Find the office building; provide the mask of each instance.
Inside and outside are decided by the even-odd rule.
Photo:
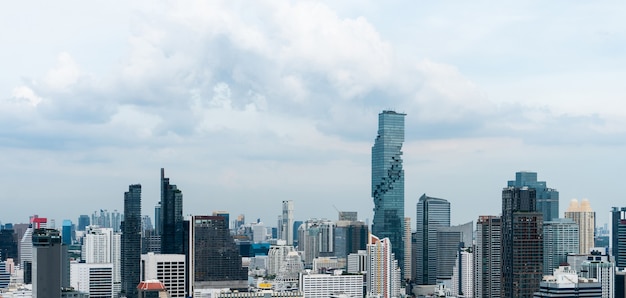
[[[191,288],[186,292],[193,293],[194,289],[213,288],[247,289],[247,277],[248,269],[242,266],[242,259],[239,253],[239,249],[235,243],[226,224],[225,218],[221,216],[202,216],[199,215],[191,217],[190,225],[189,248],[189,270],[187,275]]]
[[[80,231],[85,231],[86,227],[90,225],[90,217],[87,215],[80,215],[78,219],[78,225],[77,230]]]
[[[404,140],[404,121],[406,114],[399,113],[387,110],[379,114],[378,125],[378,133],[372,150],[371,193],[374,204],[374,214],[371,232],[381,238],[390,238],[392,250],[402,267],[404,263],[404,246],[403,242],[404,234],[404,175],[402,155],[402,148]]]
[[[150,253],[141,255],[141,265],[142,271],[141,280],[157,280],[163,283],[169,294],[169,298],[182,298],[187,297],[185,286],[185,278],[186,274],[185,269],[185,255],[159,254]]]
[[[300,274],[299,290],[308,298],[322,298],[335,297],[345,295],[341,297],[363,297],[363,284],[364,280],[363,275],[341,275],[342,271],[338,270],[331,274],[313,274],[306,272]]]
[[[622,269],[626,268],[626,207],[619,208],[617,207],[613,207],[611,212],[612,216],[611,242],[612,255],[614,258],[617,268]]]
[[[368,242],[369,229],[365,223],[361,221],[340,220],[336,222],[334,233],[334,255],[341,259],[346,259],[349,254],[358,252],[360,250],[365,250]]]
[[[615,263],[609,260],[607,255],[592,254],[588,256],[587,260],[582,262],[580,265],[581,269],[578,273],[580,277],[597,280],[600,284],[602,289],[602,298],[615,298],[614,294],[615,272]]]
[[[458,249],[457,258],[453,270],[450,287],[452,295],[458,295],[458,297],[474,297],[474,254],[471,247],[467,247]]]
[[[537,181],[537,172],[529,172],[523,171],[516,173],[516,179],[514,180],[508,181],[508,187],[518,187],[516,188],[526,187],[535,189],[536,195],[536,208],[535,210],[542,213],[544,221],[550,221],[556,218],[559,218],[559,193],[556,189],[548,188],[545,181]]]
[[[320,256],[334,256],[334,239],[335,223],[329,220],[323,219],[309,219],[302,224],[299,229],[299,242],[298,251],[301,251],[305,265],[310,267],[314,259]]]
[[[17,261],[18,257],[18,248],[17,235],[14,230],[12,226],[10,228],[6,227],[0,230],[0,261],[6,261],[8,257]]]
[[[474,297],[479,298],[492,298],[501,297],[501,264],[502,260],[501,253],[501,240],[502,226],[501,217],[497,216],[479,216],[476,228],[476,239],[474,263],[475,274]]]
[[[70,285],[76,290],[81,292],[88,293],[90,298],[95,298],[99,297],[103,298],[108,297],[117,297],[117,293],[115,293],[113,285],[113,264],[111,263],[102,264],[96,263],[70,263],[71,281]]]
[[[383,297],[399,297],[401,290],[401,270],[398,265],[398,261],[395,259],[391,242],[388,238],[381,239],[371,234],[367,252],[368,250],[367,267],[366,288],[368,296]]]
[[[33,246],[32,255],[32,298],[56,298],[61,296],[61,287],[69,287],[70,280],[69,264],[69,260],[67,256],[67,246],[62,245],[61,236],[59,231],[52,229],[35,229],[32,234],[32,242]]]
[[[576,272],[568,266],[561,266],[553,271],[553,275],[549,275],[543,278],[540,284],[538,291],[532,296],[527,296],[530,297],[540,298],[547,297],[585,297],[602,298],[602,292],[600,284],[594,279],[579,278]]]
[[[567,255],[571,253],[576,254],[579,250],[579,235],[578,224],[569,218],[559,218],[544,222],[543,229],[543,275],[549,275],[562,264],[567,261]]]
[[[423,194],[418,201],[416,215],[416,230],[415,267],[413,277],[418,285],[435,285],[437,278],[437,255],[438,251],[437,238],[437,229],[450,226],[450,203],[446,200],[438,198],[430,197],[425,194]]]
[[[122,232],[121,239],[121,281],[122,295],[131,298],[138,298],[137,286],[140,281],[141,236],[141,184],[129,185],[129,190],[124,195],[124,219],[121,225]]]
[[[534,188],[524,187],[511,187],[503,188],[502,196],[502,297],[530,297],[538,290],[543,274],[543,234],[542,230],[543,216],[541,212],[536,211],[536,192]]]
[[[595,213],[590,206],[588,199],[583,199],[579,204],[576,199],[572,199],[568,208],[565,214],[565,218],[569,218],[578,224],[579,240],[579,254],[588,254],[595,245],[594,241],[595,225]]]
[[[268,252],[268,262],[267,275],[277,275],[281,267],[282,267],[286,264],[289,253],[295,253],[295,248],[290,245],[286,245],[286,241],[283,241],[275,245],[271,245]]]
[[[282,215],[280,216],[279,233],[279,238],[286,241],[287,245],[293,245],[294,240],[293,238],[294,232],[293,234],[294,218],[294,202],[291,200],[282,201]]]
[[[338,214],[338,221],[358,221],[358,212],[354,211],[339,211]]]
[[[184,248],[183,205],[183,195],[181,190],[177,189],[176,185],[170,183],[170,179],[165,177],[164,169],[161,167],[161,200],[160,204],[161,208],[161,214],[160,219],[162,227],[160,227],[161,235],[161,253],[166,254],[184,254]]]
[[[367,250],[360,250],[356,253],[352,253],[348,255],[347,260],[347,272],[351,274],[359,273],[363,273],[367,272],[367,264],[368,254]]]
[[[617,270],[615,273],[614,296],[615,298],[622,297],[626,297],[626,269],[621,269],[623,270]]]
[[[97,226],[87,226],[83,240],[82,255],[82,260],[89,264],[111,264],[112,268],[113,288],[114,297],[117,297],[121,290],[121,235],[118,233],[114,233],[112,228],[101,228]]]
[[[436,267],[436,275],[437,281],[448,281],[452,278],[453,270],[458,259],[458,254],[462,248],[471,247],[473,240],[473,223],[471,220],[470,222],[460,225],[449,227],[438,227],[436,233],[437,244]]]
[[[71,221],[72,220],[63,220],[62,227],[62,243],[66,245],[70,245],[74,242],[75,238],[75,234],[74,227]]]
[[[412,280],[413,267],[412,262],[413,262],[412,255],[412,240],[411,221],[411,217],[404,217],[404,233],[403,237],[404,249],[404,263],[402,268],[403,270],[403,280]]]

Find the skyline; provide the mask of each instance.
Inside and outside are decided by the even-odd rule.
[[[609,223],[611,206],[621,207],[621,169],[626,166],[626,87],[620,80],[626,73],[626,27],[622,27],[626,4],[611,2],[594,3],[542,2],[499,4],[476,2],[459,4],[396,2],[300,2],[122,3],[62,1],[2,4],[0,33],[4,38],[0,75],[0,162],[3,166],[1,201],[18,203],[0,217],[1,222],[26,222],[33,213],[61,222],[100,209],[123,210],[123,194],[129,184],[142,183],[142,214],[152,217],[159,198],[158,169],[165,168],[185,195],[184,214],[224,210],[273,224],[281,213],[281,201],[294,200],[294,219],[316,217],[337,218],[335,208],[359,212],[359,219],[373,219],[370,185],[371,148],[376,136],[376,114],[388,109],[407,114],[403,155],[405,178],[405,212],[415,227],[415,206],[422,193],[450,201],[452,225],[500,213],[501,191],[517,171],[532,171],[560,193],[560,218],[572,198],[588,198],[599,223]]]

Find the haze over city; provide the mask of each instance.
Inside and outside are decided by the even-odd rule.
[[[616,2],[573,3],[564,1],[509,3],[474,1],[469,3],[344,1],[311,2],[256,1],[129,3],[64,1],[54,2],[5,3],[0,10],[0,129],[1,199],[7,208],[0,221],[24,223],[34,213],[61,221],[102,209],[123,210],[123,194],[131,183],[142,183],[142,213],[152,216],[159,197],[159,168],[164,167],[172,182],[184,192],[184,214],[222,210],[275,224],[283,200],[294,200],[296,219],[319,217],[335,219],[339,210],[359,211],[359,218],[372,220],[371,175],[371,151],[377,132],[377,114],[388,108],[406,114],[404,153],[406,215],[414,218],[416,201],[424,193],[450,201],[454,225],[476,219],[478,215],[501,213],[501,190],[517,171],[535,171],[539,179],[559,191],[561,215],[572,198],[588,198],[600,225],[609,221],[609,207],[624,206],[621,187],[626,160],[626,106],[625,3]]]

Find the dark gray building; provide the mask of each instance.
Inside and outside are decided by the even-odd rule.
[[[184,228],[183,223],[183,195],[181,190],[177,189],[176,185],[170,184],[169,178],[165,177],[164,169],[161,167],[161,194],[160,211],[161,215],[159,220],[161,225],[159,230],[161,234],[161,254],[184,254],[183,233]]]
[[[460,248],[471,247],[473,240],[473,222],[471,221],[466,224],[448,227],[441,227],[437,229],[437,255],[436,259],[437,267],[436,274],[437,280],[443,281],[452,279],[453,271],[457,258],[458,253]]]
[[[611,248],[612,252],[617,268],[622,269],[626,268],[626,207],[613,207],[611,212],[612,216],[612,227],[611,231],[612,235],[611,240],[612,244]]]
[[[32,280],[32,292],[34,298],[56,298],[61,296],[61,289],[69,286],[69,259],[67,255],[67,246],[63,246],[61,236],[58,230],[50,229],[34,229],[32,236],[33,247]]]
[[[536,211],[543,213],[543,221],[551,221],[559,217],[559,193],[556,189],[548,188],[546,181],[537,181],[537,172],[527,172],[523,171],[521,172],[516,172],[516,179],[514,180],[508,181],[508,187],[524,187],[524,186],[535,189],[536,193]]]
[[[502,258],[501,254],[502,234],[502,222],[500,216],[480,216],[477,222],[476,233],[476,242],[474,254],[474,269],[475,276],[474,293],[474,297],[479,298],[496,298],[501,297],[501,270]]]
[[[137,286],[140,281],[141,245],[141,184],[129,185],[129,191],[124,193],[124,219],[121,225],[122,232],[121,239],[121,263],[122,293],[129,298],[138,298]]]
[[[502,190],[502,274],[503,278],[502,291],[502,297],[531,297],[538,289],[543,276],[543,245],[542,232],[543,218],[542,213],[536,210],[536,190],[528,187],[507,187]]]
[[[368,227],[364,222],[360,221],[338,220],[334,229],[334,242],[333,240],[334,248],[333,250],[336,257],[346,259],[349,254],[356,253],[360,250],[365,250],[367,246],[369,231]]]

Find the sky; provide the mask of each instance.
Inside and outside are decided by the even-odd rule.
[[[0,4],[0,180],[1,222],[26,222],[33,213],[60,221],[103,209],[123,211],[123,195],[129,184],[142,183],[142,212],[152,217],[159,198],[160,167],[184,194],[184,214],[207,214],[220,209],[274,225],[281,212],[281,201],[294,200],[296,220],[337,217],[337,210],[358,211],[360,220],[372,220],[371,177],[371,148],[376,137],[378,112],[393,110],[407,114],[403,152],[405,176],[405,215],[414,218],[417,199],[423,194],[450,200],[453,225],[501,213],[501,190],[517,171],[535,171],[540,179],[559,191],[561,215],[573,198],[588,198],[600,224],[609,222],[610,206],[626,206],[622,185],[626,161],[626,3],[618,1],[524,1],[509,3],[486,1],[138,1],[61,1],[15,1]]]

